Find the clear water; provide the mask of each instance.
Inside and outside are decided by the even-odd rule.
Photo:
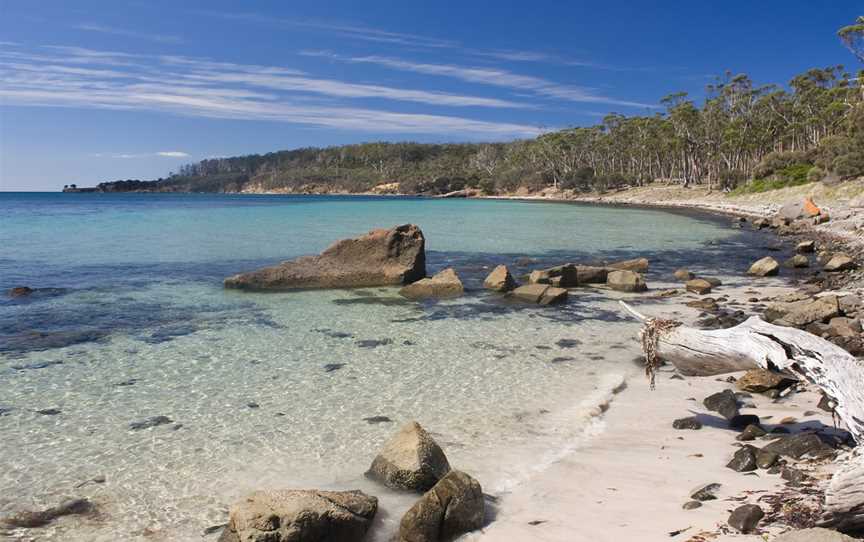
[[[756,233],[732,229],[725,220],[650,210],[504,201],[342,197],[186,195],[0,194],[0,289],[26,284],[39,290],[30,298],[0,298],[0,515],[27,508],[44,508],[67,496],[87,496],[99,505],[98,517],[63,519],[44,529],[5,532],[12,539],[77,540],[201,540],[205,528],[226,522],[228,504],[250,490],[271,487],[361,488],[383,499],[373,540],[386,540],[413,497],[385,491],[361,476],[382,443],[401,423],[415,418],[437,436],[453,465],[477,476],[488,494],[502,495],[602,427],[597,408],[636,366],[635,324],[620,318],[613,293],[577,290],[565,306],[543,308],[514,305],[479,288],[492,266],[505,262],[521,273],[546,264],[646,256],[653,260],[648,282],[659,281],[678,266],[740,274],[765,241]],[[254,294],[222,290],[222,277],[321,249],[337,239],[409,221],[420,225],[427,238],[429,272],[453,265],[467,285],[466,297],[439,303],[403,302],[394,288]],[[154,416],[168,416],[172,423],[133,431],[128,424]],[[369,424],[363,417],[388,416],[393,423]],[[536,263],[517,267],[519,258],[533,258]],[[77,486],[100,475],[106,482]]]

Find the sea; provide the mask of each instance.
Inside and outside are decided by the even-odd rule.
[[[379,497],[381,505],[369,540],[388,540],[416,496],[390,491],[363,477],[377,451],[401,424],[416,419],[440,443],[452,465],[480,480],[493,518],[495,505],[532,476],[603,430],[602,412],[625,385],[645,385],[639,364],[638,325],[623,313],[617,300],[639,301],[669,282],[679,266],[724,277],[742,277],[751,261],[763,256],[771,240],[764,233],[734,226],[731,219],[690,212],[530,201],[348,196],[48,193],[0,193],[0,291],[23,285],[36,289],[31,296],[13,298],[0,293],[0,515],[47,508],[69,497],[86,497],[97,506],[95,515],[62,518],[41,529],[0,529],[0,538],[76,541],[215,541],[233,503],[253,490],[280,488],[360,489]],[[466,285],[465,296],[453,300],[416,302],[401,298],[396,287],[256,293],[222,289],[224,277],[325,249],[332,241],[404,223],[418,224],[426,236],[428,273],[452,266]],[[649,257],[649,294],[623,294],[600,288],[575,288],[565,304],[545,307],[522,304],[481,288],[484,277],[498,264],[506,264],[517,277],[537,268],[568,262],[595,263]]]

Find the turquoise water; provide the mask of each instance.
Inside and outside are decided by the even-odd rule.
[[[46,540],[201,540],[204,528],[225,522],[227,505],[250,490],[266,487],[359,487],[382,498],[383,507],[373,539],[386,540],[411,498],[382,490],[361,477],[379,447],[399,423],[416,418],[437,436],[454,465],[476,475],[487,493],[502,495],[598,428],[597,407],[636,366],[635,324],[621,319],[615,300],[623,296],[599,290],[575,290],[566,306],[537,308],[515,305],[479,288],[491,267],[504,262],[519,272],[566,261],[590,262],[647,255],[653,261],[648,284],[659,285],[680,265],[734,276],[743,272],[765,242],[758,233],[732,229],[726,220],[649,210],[505,201],[351,197],[190,195],[0,194],[0,289],[24,285],[38,289],[30,298],[0,299],[0,515],[23,508],[48,506],[67,495],[87,496],[100,506],[99,518],[68,518],[38,532]],[[223,277],[292,257],[318,252],[337,239],[410,221],[421,226],[427,239],[429,272],[453,265],[467,285],[465,297],[440,303],[413,303],[400,299],[393,288],[261,294],[222,290]],[[164,415],[172,421],[150,429],[130,430],[130,423]],[[392,423],[370,424],[363,418],[387,415]],[[105,483],[79,484],[104,475]]]

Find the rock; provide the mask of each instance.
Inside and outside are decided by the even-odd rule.
[[[607,285],[614,290],[629,292],[641,292],[647,290],[647,286],[644,280],[640,274],[629,270],[617,270],[608,273],[607,278]]]
[[[761,449],[764,451],[776,453],[782,456],[790,457],[796,459],[800,459],[805,456],[820,458],[832,457],[835,453],[834,449],[830,446],[822,441],[818,436],[812,433],[799,433],[799,434],[782,437],[770,443]]]
[[[827,395],[823,393],[818,404],[817,403],[817,408],[830,413],[833,413],[837,402]]]
[[[408,284],[424,277],[426,273],[425,262],[425,238],[417,225],[402,225],[389,229],[374,230],[360,237],[336,242],[319,255],[303,257],[251,272],[238,274],[224,280],[225,287],[249,290],[282,290],[306,288],[344,288]]]
[[[529,283],[534,284],[552,284],[556,286],[565,288],[578,286],[578,273],[577,266],[573,264],[564,264],[562,265],[540,270],[535,270],[531,272],[528,278]]]
[[[766,435],[768,433],[760,425],[756,424],[748,424],[744,429],[736,438],[736,440],[743,441],[751,441],[755,439]],[[758,454],[757,457],[758,460]]]
[[[558,288],[544,284],[528,284],[517,288],[511,292],[512,296],[521,301],[546,305],[563,301],[567,299],[567,290],[562,288]]]
[[[17,287],[14,287],[7,291],[7,295],[12,298],[25,297],[30,295],[35,291],[31,288],[26,286],[21,286]]]
[[[483,283],[484,288],[499,292],[507,292],[517,287],[516,282],[509,270],[505,265],[499,265],[487,276]]]
[[[755,229],[762,229],[766,228],[770,226],[770,221],[765,218],[758,218],[754,220],[753,219],[752,224]]]
[[[722,285],[722,281],[720,279],[713,277],[699,277],[703,280],[704,280],[710,284],[712,288],[717,287]]]
[[[686,282],[695,278],[695,274],[684,268],[680,268],[682,269],[677,269],[674,273],[674,277],[679,280]]]
[[[475,479],[461,471],[452,470],[429,491],[420,498],[405,514],[400,522],[399,535],[399,542],[434,542],[450,540],[460,534],[481,528],[485,517],[485,504],[481,486]]]
[[[773,276],[779,274],[780,267],[776,260],[773,257],[767,256],[753,263],[748,270],[748,274],[759,276]]]
[[[426,492],[450,471],[450,466],[444,453],[431,436],[416,422],[411,422],[401,427],[398,431],[386,444],[374,460],[366,475],[392,488]]]
[[[818,252],[817,256],[817,260],[820,264],[824,265],[828,263],[834,255],[832,253],[826,250],[823,250]]]
[[[863,317],[864,315],[864,302],[860,297],[850,294],[841,296],[838,300],[838,304],[841,312],[846,315],[851,315],[861,311]]]
[[[738,472],[748,472],[757,470],[756,455],[756,447],[745,445],[735,452],[732,459],[727,463],[726,467]]]
[[[644,272],[648,270],[649,266],[649,260],[645,258],[639,258],[635,259],[627,260],[609,264],[609,267],[618,270],[624,270],[638,272]]]
[[[718,483],[708,483],[694,488],[690,493],[690,498],[694,500],[703,502],[717,499],[717,493],[722,485]]]
[[[768,469],[774,466],[778,462],[779,458],[779,454],[773,452],[762,450],[757,450],[756,455],[756,462],[757,466],[761,469]]]
[[[856,337],[860,334],[862,329],[861,322],[858,320],[845,317],[836,317],[830,319],[828,326],[828,332],[830,336],[845,337]]]
[[[719,306],[714,298],[707,297],[709,298],[698,299],[690,301],[685,302],[685,305],[689,307],[711,312],[719,311]]]
[[[162,425],[173,423],[172,419],[166,416],[154,416],[141,421],[129,423],[129,430],[141,430],[150,428]]]
[[[734,393],[728,389],[714,394],[703,399],[703,404],[708,410],[717,412],[729,421],[739,414],[737,403]]]
[[[771,322],[803,327],[814,322],[826,321],[840,314],[838,299],[833,295],[829,295],[810,300],[795,301],[790,303],[776,303],[769,306],[765,312],[765,318]]]
[[[835,253],[825,265],[823,269],[827,272],[837,272],[851,270],[857,268],[857,265],[851,257],[844,253]]]
[[[759,522],[765,515],[761,508],[757,505],[750,504],[741,506],[735,509],[730,516],[728,520],[728,524],[735,529],[742,533],[749,533],[753,531]]]
[[[805,268],[809,267],[810,263],[808,258],[802,254],[796,254],[784,262],[784,266],[791,268]]]
[[[378,499],[360,491],[270,490],[255,492],[230,507],[229,523],[219,541],[264,542],[292,542],[304,540],[325,540],[335,542],[360,542],[371,525],[378,506]]]
[[[59,409],[53,408],[46,408],[48,409],[44,409],[36,410],[35,412],[41,415],[51,416],[60,414],[63,412]]]
[[[605,284],[610,270],[606,267],[588,266],[578,265],[580,266],[576,266],[577,274],[577,281],[579,285],[588,284]]]
[[[805,473],[797,469],[783,466],[781,469],[781,478],[789,482],[789,485],[799,485],[809,477]]]
[[[70,515],[81,515],[90,513],[95,511],[95,507],[89,500],[82,498],[65,500],[57,506],[40,511],[23,511],[0,519],[0,523],[10,527],[19,528],[35,528],[47,525],[60,517]]]
[[[673,428],[680,430],[698,430],[702,428],[702,423],[695,417],[687,417],[685,418],[677,419],[673,421]]]
[[[763,369],[750,369],[736,381],[736,387],[740,390],[752,393],[763,393],[771,389],[785,389],[796,381],[777,373]]]
[[[741,431],[752,425],[758,426],[760,423],[760,419],[758,416],[751,414],[739,414],[732,417],[729,421],[729,425],[731,429]]]
[[[812,253],[815,252],[816,245],[815,241],[811,240],[805,240],[807,241],[802,241],[797,244],[795,249],[797,253],[802,254]]]
[[[703,279],[694,279],[687,281],[685,286],[687,291],[701,295],[707,294],[711,292],[712,286],[709,282]]]
[[[441,271],[430,278],[425,278],[404,286],[399,290],[399,294],[404,297],[409,299],[416,300],[434,298],[451,298],[461,296],[464,292],[464,288],[462,283],[455,271],[451,267]]]
[[[370,424],[387,423],[391,423],[393,420],[386,416],[377,415],[379,416],[374,416],[363,418],[363,420]]]
[[[691,501],[685,502],[683,506],[681,507],[685,510],[691,510],[702,507],[702,503],[698,501],[693,500]]]
[[[794,201],[790,201],[782,205],[777,214],[777,218],[780,218],[790,222],[805,217],[804,210],[804,202],[799,200]]]
[[[774,538],[774,542],[859,542],[859,540],[833,530],[822,528],[808,528],[810,529],[793,530]]]

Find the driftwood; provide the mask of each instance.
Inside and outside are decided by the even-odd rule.
[[[621,301],[628,313],[645,323],[640,335],[646,356],[646,369],[653,381],[653,373],[660,359],[670,362],[684,375],[706,376],[757,368],[765,369],[791,375],[814,384],[836,401],[835,413],[847,428],[857,444],[864,444],[864,365],[843,349],[819,337],[798,329],[773,325],[755,316],[732,328],[717,330],[700,330],[681,325],[677,322],[647,317]],[[847,458],[833,476],[825,490],[824,524],[845,531],[864,529],[864,453],[857,451]]]

